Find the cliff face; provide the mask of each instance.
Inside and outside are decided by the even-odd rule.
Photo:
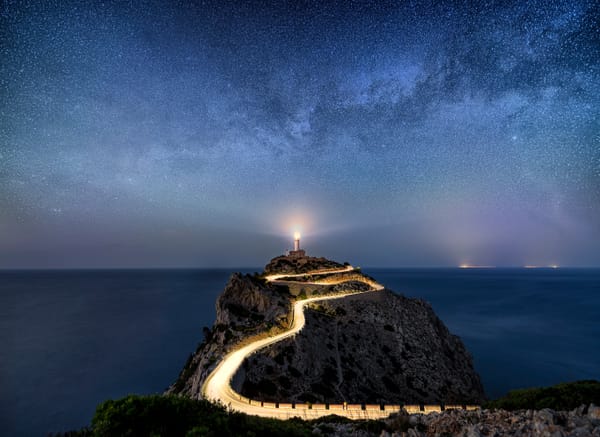
[[[221,358],[235,346],[241,342],[246,341],[286,329],[289,323],[287,319],[291,308],[290,303],[290,296],[286,288],[269,285],[259,278],[253,276],[234,273],[230,278],[223,292],[218,298],[216,304],[216,319],[212,329],[204,331],[204,340],[189,358],[175,383],[168,389],[166,393],[177,393],[199,398],[201,393],[201,387],[205,379],[216,366]]]
[[[482,386],[472,364],[471,358],[459,338],[450,334],[428,304],[420,300],[407,298],[385,290],[320,302],[306,310],[306,326],[298,335],[270,346],[246,360],[234,379],[233,388],[250,398],[273,401],[403,403],[480,403],[484,396]],[[177,382],[168,391],[200,398],[202,383],[223,356],[237,344],[287,329],[289,325],[288,315],[294,298],[286,287],[268,284],[261,278],[234,274],[217,301],[217,317],[214,327],[205,333],[205,340],[188,361]],[[297,260],[274,258],[264,271],[267,273],[300,273],[320,269],[340,268],[340,264],[313,258],[297,266]],[[320,287],[319,292],[333,292],[344,287],[360,289],[366,284],[349,279],[347,283]]]
[[[396,295],[387,290],[329,301],[306,311],[307,326],[296,338],[277,343],[262,353],[254,355],[244,362],[242,371],[244,375],[241,393],[250,398],[276,401],[286,399],[293,401],[317,402],[416,403],[480,403],[483,399],[483,390],[479,377],[474,371],[471,358],[459,338],[450,333],[428,304],[423,301]]]

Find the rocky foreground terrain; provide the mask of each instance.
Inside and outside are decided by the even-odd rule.
[[[453,410],[425,415],[397,414],[380,423],[380,429],[370,429],[358,423],[327,423],[317,424],[313,430],[313,435],[346,436],[417,437],[450,436],[465,437],[504,436],[527,437],[531,436],[548,437],[600,437],[600,407],[592,405],[583,405],[571,411],[554,411],[550,409],[509,411],[501,410],[479,410],[475,411]]]
[[[450,333],[428,304],[421,300],[404,297],[385,290],[324,302],[306,311],[307,324],[299,335],[274,345],[255,355],[245,362],[234,380],[234,388],[249,397],[257,400],[350,403],[441,403],[478,404],[485,398],[479,377],[474,370],[471,358],[459,338]],[[178,379],[167,391],[200,399],[202,383],[224,355],[239,344],[287,329],[292,302],[296,299],[289,287],[267,283],[260,274],[254,276],[234,274],[216,302],[216,320],[213,328],[205,330],[205,339],[186,364]],[[289,274],[344,267],[340,264],[321,258],[306,258],[276,257],[267,265],[263,274],[284,273]],[[366,285],[355,280],[358,273],[353,273],[344,284],[321,285],[312,290],[310,283],[305,286],[307,294],[330,294],[346,288],[361,291]]]

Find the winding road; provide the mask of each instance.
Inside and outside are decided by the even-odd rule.
[[[300,417],[310,419],[332,414],[336,414],[354,419],[387,417],[393,410],[398,411],[400,407],[384,411],[378,408],[363,409],[355,405],[328,407],[324,405],[284,404],[265,403],[249,399],[234,391],[231,385],[231,380],[246,357],[265,347],[295,335],[302,330],[305,324],[304,307],[311,303],[326,300],[340,299],[347,296],[383,290],[383,286],[379,284],[371,284],[372,290],[361,292],[341,292],[335,295],[315,297],[297,301],[293,304],[292,323],[287,331],[268,338],[258,340],[228,353],[207,378],[202,388],[202,397],[219,402],[233,410],[252,415],[283,419],[294,417]],[[337,270],[323,270],[291,275],[290,274],[272,275],[266,277],[267,281],[274,282],[283,277],[287,278],[328,273],[332,274],[349,272],[355,270],[351,265]],[[319,282],[303,282],[303,284],[319,284]],[[339,282],[344,282],[343,277]]]

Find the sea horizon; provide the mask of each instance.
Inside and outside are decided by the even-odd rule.
[[[225,266],[203,267],[202,266],[196,267],[193,266],[189,267],[128,267],[117,266],[113,267],[12,267],[0,268],[0,272],[20,271],[120,271],[169,270],[218,270],[245,271],[252,270],[260,273],[264,267],[248,266],[239,266],[229,267]],[[600,269],[600,266],[561,266],[557,267],[547,266],[537,266],[533,267],[527,266],[473,266],[469,267],[453,266],[354,266],[361,269],[369,270],[396,269],[400,270],[405,269],[446,269],[469,270],[517,270],[521,269],[526,270],[589,270]]]

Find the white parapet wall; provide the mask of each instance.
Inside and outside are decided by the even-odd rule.
[[[459,405],[453,404],[444,406],[432,404],[424,405],[374,404],[333,404],[317,403],[313,404],[284,402],[280,403],[274,402],[258,401],[242,397],[250,406],[260,407],[260,410],[265,411],[279,410],[278,417],[303,417],[308,419],[321,417],[326,415],[333,414],[353,419],[379,419],[388,417],[390,414],[397,413],[403,410],[410,414],[423,414],[438,413],[444,410],[460,409],[473,410],[481,408],[476,405]]]

